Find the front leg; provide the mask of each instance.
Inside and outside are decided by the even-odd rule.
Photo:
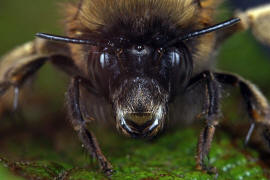
[[[86,123],[81,113],[80,104],[79,98],[80,100],[80,93],[79,86],[80,88],[81,79],[77,77],[76,78],[72,78],[67,94],[67,103],[69,115],[71,119],[72,124],[75,130],[78,134],[79,138],[87,150],[92,156],[92,157],[97,159],[102,170],[106,175],[111,175],[113,171],[112,169],[112,165],[110,163],[103,154],[95,137],[94,134],[87,130]]]
[[[206,171],[210,173],[216,173],[216,169],[211,167],[207,165],[208,155],[210,149],[214,134],[215,130],[215,128],[218,124],[219,112],[220,114],[219,104],[220,90],[219,85],[214,76],[213,73],[209,72],[203,72],[192,80],[190,81],[192,82],[189,87],[195,87],[193,86],[199,84],[203,83],[205,86],[205,93],[204,112],[206,119],[206,124],[205,128],[201,131],[199,138],[197,149],[196,163],[196,167],[199,171],[200,170]]]

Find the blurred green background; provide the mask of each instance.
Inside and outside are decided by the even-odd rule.
[[[17,0],[11,1],[5,0],[1,0],[0,5],[0,21],[1,29],[0,27],[1,41],[0,54],[2,55],[17,46],[29,41],[33,40],[35,33],[40,32],[51,32],[57,34],[62,34],[63,32],[60,21],[61,21],[61,9],[59,9],[59,3],[65,1],[53,1],[55,0],[39,1],[30,0],[24,1]],[[60,73],[56,73],[50,66],[46,65],[40,72],[40,78],[38,81],[41,88],[38,88],[38,92],[43,93],[54,96],[53,106],[57,102],[59,105],[63,98],[63,92],[65,89],[63,79],[58,79]]]
[[[0,179],[13,180],[24,178],[31,179],[104,179],[103,175],[98,170],[97,163],[93,162],[83,153],[75,133],[71,130],[64,112],[64,95],[68,81],[65,75],[56,71],[51,65],[45,65],[38,75],[33,86],[28,91],[27,102],[20,102],[19,112],[15,113],[11,112],[3,115],[0,122]],[[105,153],[112,162],[117,171],[113,179],[210,179],[215,177],[194,170],[196,143],[200,128],[191,127],[177,132],[169,133],[157,141],[151,142],[127,139],[114,134],[107,135],[102,132],[98,132],[98,139],[102,140],[101,145]],[[65,0],[58,1],[52,0],[43,1],[29,0],[24,1],[20,0],[0,0],[0,56],[16,46],[33,39],[36,32],[44,32],[58,34],[63,34],[62,26],[60,22],[62,9],[57,5]],[[250,32],[243,32],[234,36],[224,43],[219,56],[218,68],[224,70],[237,73],[258,85],[264,94],[270,99],[270,54],[267,49],[263,47],[252,37]],[[269,173],[269,165],[260,160],[258,153],[251,148],[243,148],[242,143],[244,137],[237,138],[231,141],[235,137],[225,130],[221,128],[217,134],[211,151],[210,162],[220,169],[220,179],[250,179],[267,177]],[[241,116],[238,114],[239,98],[236,92],[236,99],[224,101],[224,119],[230,119],[232,124],[237,124]],[[230,10],[222,10],[222,19],[231,15]]]

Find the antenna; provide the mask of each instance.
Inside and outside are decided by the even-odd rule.
[[[84,39],[80,39],[72,38],[64,36],[59,36],[50,34],[42,33],[36,33],[36,35],[37,37],[53,41],[57,41],[61,42],[77,44],[85,44],[94,46],[105,47],[114,47],[114,44],[110,42],[108,42],[102,43],[95,40]]]
[[[189,33],[181,37],[174,39],[170,41],[166,44],[165,44],[164,48],[171,46],[175,44],[180,41],[183,41],[191,39],[208,33],[232,26],[241,21],[240,20],[239,18],[234,18],[223,22],[206,28]]]

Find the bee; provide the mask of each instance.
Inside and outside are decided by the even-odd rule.
[[[62,36],[43,33],[37,33],[34,40],[18,47],[2,57],[0,68],[0,95],[5,94],[9,88],[15,88],[14,107],[18,105],[18,96],[19,90],[46,62],[50,62],[68,75],[71,79],[66,95],[67,109],[71,123],[80,140],[91,156],[97,159],[101,169],[105,174],[110,175],[113,171],[113,167],[103,154],[93,133],[87,129],[90,116],[97,120],[112,121],[118,130],[127,136],[137,138],[148,138],[153,137],[160,133],[166,125],[173,121],[182,122],[191,122],[200,112],[205,118],[205,125],[199,137],[196,160],[198,170],[210,172],[215,172],[215,168],[208,166],[206,161],[214,135],[215,129],[219,122],[220,116],[221,85],[226,84],[239,88],[247,107],[247,112],[252,122],[245,141],[247,143],[256,125],[264,127],[263,137],[270,144],[270,114],[268,101],[255,85],[241,77],[232,73],[220,72],[215,69],[215,59],[218,49],[226,39],[236,32],[252,29],[256,38],[265,44],[270,45],[270,5],[235,13],[233,18],[219,23],[215,22],[214,16],[220,1],[208,0],[81,0],[77,3],[66,3],[65,27],[66,35]],[[98,107],[101,111],[97,112],[94,107]],[[172,112],[173,107],[178,113]]]

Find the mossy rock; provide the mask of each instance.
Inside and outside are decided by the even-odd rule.
[[[199,128],[191,127],[168,133],[154,140],[150,141],[137,140],[124,138],[111,132],[101,135],[100,142],[105,154],[113,164],[115,172],[109,179],[131,179],[129,180],[139,179],[215,179],[217,175],[213,175],[195,170],[195,157],[197,140],[199,133]],[[66,130],[61,129],[55,135],[44,139],[43,134],[39,136],[23,131],[5,138],[0,151],[7,159],[1,159],[0,166],[0,179],[10,180],[33,179],[54,179],[77,180],[100,179],[108,179],[100,171],[96,162],[92,160],[88,157],[87,153],[83,153],[81,146],[76,139],[76,135]],[[211,149],[209,163],[218,168],[218,179],[266,179],[263,168],[257,164],[260,162],[257,152],[248,148],[243,148],[241,140],[234,140],[221,130],[218,131]],[[59,146],[59,140],[64,143]]]

